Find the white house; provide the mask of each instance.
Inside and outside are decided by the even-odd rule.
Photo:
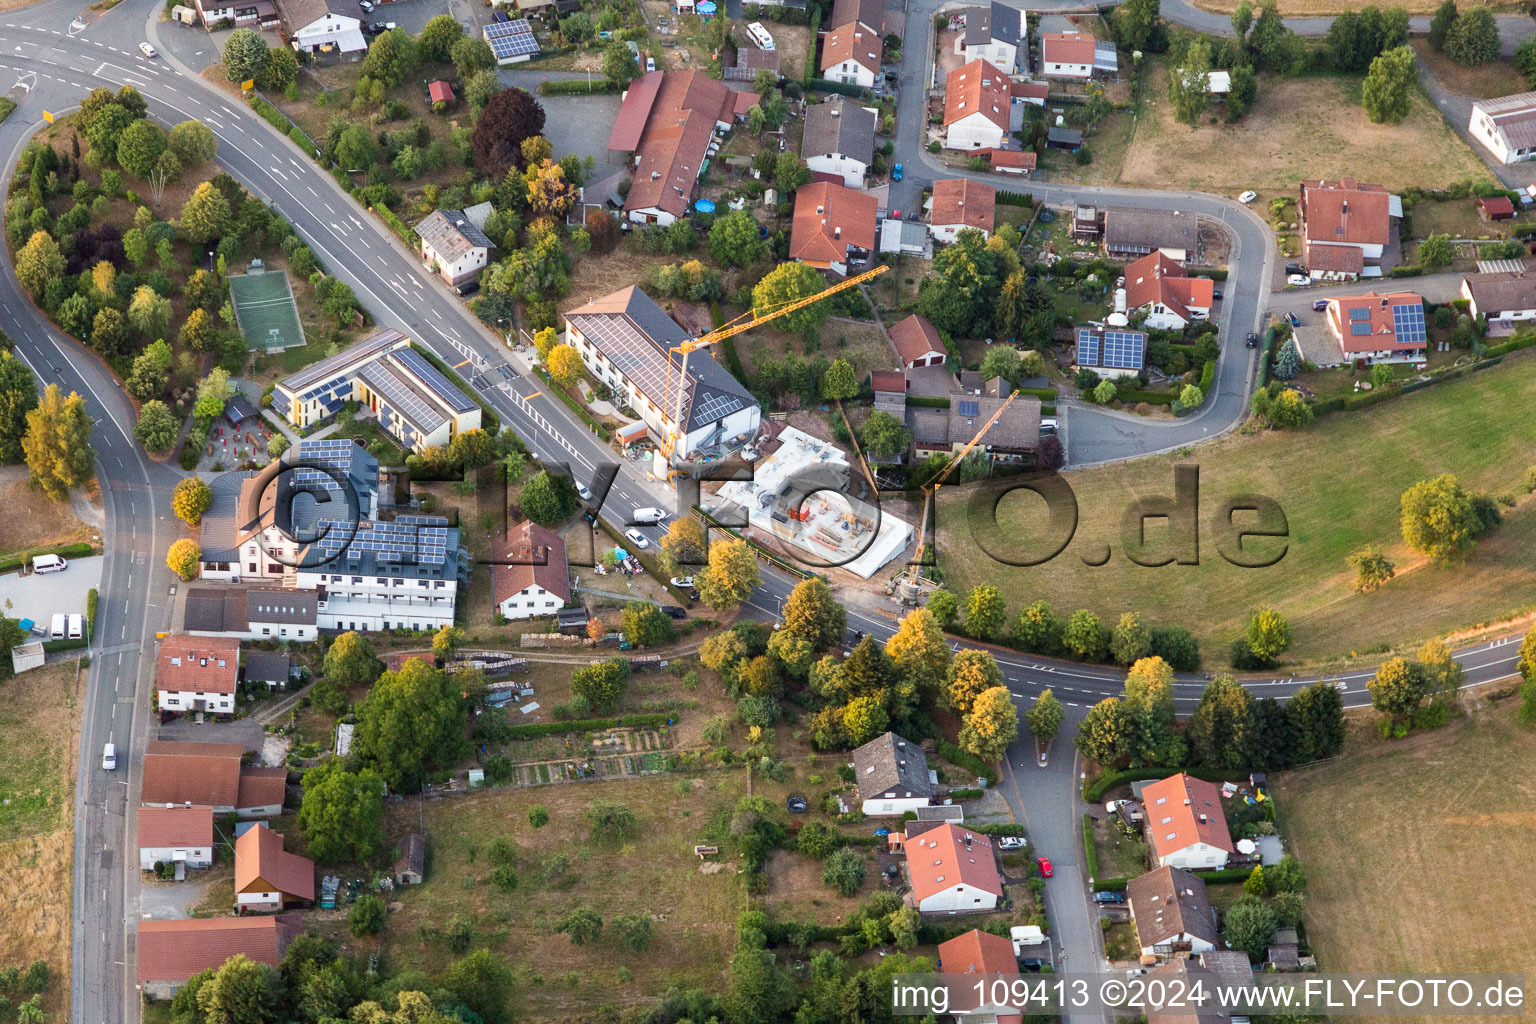
[[[270,830],[265,824],[257,823],[240,836],[235,843],[235,871],[234,887],[237,913],[277,913],[287,906],[311,902],[314,898],[314,862],[308,858],[285,851],[283,836]]]
[[[914,904],[921,913],[951,914],[994,910],[1005,895],[990,837],[962,826],[946,822],[910,822],[907,828],[904,847]],[[919,831],[918,825],[936,826]]]
[[[1011,131],[1012,83],[1005,73],[989,61],[978,59],[953,70],[947,74],[943,123],[946,134],[945,148],[955,150],[973,150],[1005,147]]]
[[[393,629],[433,632],[454,622],[454,611],[464,566],[458,530],[440,516],[412,516],[392,521],[358,523],[352,534],[333,541],[328,537],[306,548],[294,582],[299,591],[317,591],[317,619],[321,629],[368,632]]]
[[[1181,263],[1158,251],[1130,263],[1125,269],[1124,310],[1128,315],[1144,311],[1147,315],[1144,325],[1151,329],[1180,330],[1190,323],[1208,318],[1214,299],[1214,284],[1211,278],[1189,276]]]
[[[1516,322],[1536,319],[1536,278],[1521,272],[1500,272],[1463,276],[1461,284],[1461,296],[1469,301],[1468,311],[1474,317],[1485,316],[1492,335],[1496,327],[1500,333],[1508,333]]]
[[[948,352],[941,335],[931,321],[918,314],[913,314],[891,326],[889,333],[892,343],[896,348],[905,369],[931,366],[942,366],[948,358]]]
[[[242,818],[274,817],[282,813],[286,792],[286,768],[279,766],[241,765],[245,749],[240,743],[215,743],[150,740],[142,764],[140,799],[142,806],[207,805],[217,814],[235,813]]]
[[[864,189],[866,172],[873,159],[876,122],[876,111],[840,97],[809,106],[806,111],[801,153],[811,171],[839,176],[846,187],[853,189]]]
[[[1525,92],[1492,99],[1477,100],[1473,104],[1468,128],[1471,134],[1490,151],[1497,160],[1506,165],[1536,158],[1536,92]]]
[[[934,182],[931,202],[930,231],[936,242],[954,242],[960,231],[968,228],[980,231],[984,237],[989,237],[994,228],[996,189],[989,185],[967,179],[947,179]]]
[[[190,713],[230,714],[234,713],[239,661],[239,641],[226,638],[196,638],[184,635],[172,635],[161,640],[157,660],[156,690],[159,710]]]
[[[570,599],[571,591],[565,543],[559,535],[530,521],[524,521],[493,544],[491,573],[494,602],[498,613],[505,619],[514,620],[555,615]]]
[[[898,816],[929,804],[934,789],[924,752],[920,746],[891,732],[886,733],[855,749],[852,753],[855,781],[862,804],[862,812],[867,816]]]
[[[476,278],[480,269],[487,265],[489,252],[496,245],[460,210],[438,210],[430,214],[416,225],[422,259],[451,287]]]
[[[1302,182],[1299,189],[1298,208],[1305,255],[1309,264],[1316,263],[1330,273],[1360,275],[1365,264],[1379,264],[1393,239],[1392,219],[1403,215],[1401,199],[1381,186],[1361,183],[1346,177],[1337,183],[1319,180]],[[1348,250],[1345,254],[1323,253],[1332,247]]]
[[[182,629],[191,636],[230,637],[243,640],[277,639],[306,642],[318,637],[317,594],[273,587],[247,588],[193,588],[187,592]]]
[[[1326,322],[1346,361],[1422,363],[1426,360],[1428,347],[1427,328],[1422,297],[1414,293],[1399,293],[1387,295],[1366,294],[1329,299]]]
[[[1095,38],[1090,34],[1078,32],[1043,33],[1041,44],[1041,73],[1047,77],[1087,80],[1092,77],[1095,63]]]
[[[1214,784],[1181,773],[1146,786],[1143,791],[1146,826],[1156,865],[1192,869],[1223,868],[1234,851],[1221,802],[1221,789]]]
[[[956,40],[956,52],[963,54],[966,62],[983,59],[1012,74],[1018,67],[1018,51],[1025,34],[1025,11],[994,0],[989,7],[967,10],[965,16],[965,32]]]
[[[1142,957],[1163,961],[1193,957],[1217,948],[1220,941],[1215,912],[1207,897],[1205,882],[1194,874],[1179,868],[1163,866],[1131,880],[1126,887],[1126,896]]]
[[[858,22],[853,22],[834,29],[825,35],[821,63],[821,77],[826,80],[872,89],[881,73],[881,58],[883,43],[881,36]]]
[[[356,16],[356,7],[341,0],[277,0],[283,29],[295,51],[315,55],[338,55],[350,60],[359,60],[368,49],[360,18]]]
[[[140,867],[144,871],[153,870],[156,863],[181,863],[190,868],[207,868],[213,864],[213,809],[207,805],[193,806],[179,806],[138,808],[136,825]]]

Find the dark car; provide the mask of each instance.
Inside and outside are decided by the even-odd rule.
[[[1101,904],[1123,904],[1126,900],[1125,893],[1116,891],[1104,891],[1092,893],[1094,902]]]
[[[1287,275],[1297,274],[1304,275],[1307,273],[1306,269],[1297,263],[1290,263],[1286,265],[1285,271]]]
[[[1250,332],[1247,336],[1245,344],[1247,348],[1254,348],[1258,347],[1259,341],[1259,337],[1257,333]]]
[[[493,20],[496,22],[511,22],[509,15],[505,12],[497,9],[493,14]]]
[[[661,611],[674,619],[682,619],[686,617],[686,612],[682,607],[673,605],[661,605]]]
[[[466,297],[478,292],[480,286],[478,281],[468,281],[455,286],[454,289],[455,294],[461,297]]]
[[[1318,299],[1313,302],[1312,308],[1314,312],[1321,312],[1327,309],[1329,300],[1325,299]]]
[[[1019,961],[1022,968],[1028,972],[1040,972],[1047,966],[1046,961],[1040,958],[1025,958]]]
[[[1294,312],[1288,312],[1284,314],[1286,320],[1288,321],[1292,328],[1298,327],[1300,324],[1299,319]]]
[[[1212,297],[1213,295],[1213,300],[1221,300],[1223,297],[1223,292],[1221,288],[1213,288]]]

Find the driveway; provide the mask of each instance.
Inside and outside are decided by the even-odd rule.
[[[254,718],[244,718],[225,721],[207,720],[200,724],[191,716],[184,716],[159,726],[154,738],[163,740],[214,743],[240,743],[249,751],[254,752],[262,750],[265,736],[261,723]]]
[[[217,877],[228,878],[227,867],[223,873],[214,868],[188,871],[186,880],[180,883],[156,881],[151,881],[151,874],[144,874],[140,892],[139,906],[142,917],[149,919],[185,919],[189,917],[189,910],[200,902]],[[135,850],[132,855],[137,858],[138,854]]]
[[[0,600],[9,604],[9,614],[17,618],[30,618],[47,628],[53,614],[85,614],[87,609],[87,592],[100,586],[104,561],[100,555],[70,560],[67,571],[47,574],[30,573],[24,576],[17,572],[0,577]]]

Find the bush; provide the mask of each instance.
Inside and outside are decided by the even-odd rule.
[[[589,81],[579,80],[545,81],[538,86],[538,94],[543,95],[579,95],[623,92],[628,87],[623,83],[605,79]]]
[[[836,851],[826,858],[822,877],[824,883],[845,897],[853,896],[863,886],[866,875],[866,865],[863,856],[854,850],[845,848]]]
[[[359,896],[348,913],[348,921],[349,929],[354,936],[376,935],[383,930],[387,911],[384,903],[375,895],[366,893]]]
[[[1085,861],[1090,878],[1096,879],[1098,875],[1098,865],[1093,830],[1093,819],[1091,815],[1085,812],[1082,816],[1082,828],[1085,853]]]
[[[989,786],[996,786],[999,777],[997,769],[986,764],[978,758],[946,740],[940,739],[936,745],[936,752],[945,760],[974,773],[977,777],[986,778]]]
[[[984,795],[985,791],[981,789],[972,788],[950,790],[949,797],[956,801],[980,799]]]

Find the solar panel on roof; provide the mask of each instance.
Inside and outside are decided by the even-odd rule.
[[[973,418],[979,416],[979,403],[975,401],[960,401],[958,404],[958,411],[961,416]]]
[[[1370,316],[1370,312],[1368,308],[1364,307],[1356,307],[1349,310],[1349,319],[1352,321],[1369,320]]]
[[[1393,306],[1394,331],[1399,342],[1420,343],[1427,341],[1427,332],[1423,308],[1421,304],[1410,304]]]
[[[1144,358],[1146,335],[1140,332],[1118,331],[1106,331],[1104,335],[1104,354],[1103,365],[1108,368],[1125,369],[1140,369]]]
[[[1351,324],[1351,334],[1355,336],[1371,335],[1371,327],[1369,323],[1363,322],[1356,322]]]
[[[449,381],[418,352],[408,349],[402,349],[393,355],[415,374],[420,382],[428,387],[457,411],[465,412],[473,410],[476,406],[464,393]]]
[[[498,59],[537,53],[541,49],[526,18],[506,22],[494,22],[484,27],[484,36]]]
[[[1086,366],[1094,366],[1099,365],[1099,353],[1100,349],[1098,336],[1090,331],[1084,330],[1079,333],[1077,360],[1079,365]]]

